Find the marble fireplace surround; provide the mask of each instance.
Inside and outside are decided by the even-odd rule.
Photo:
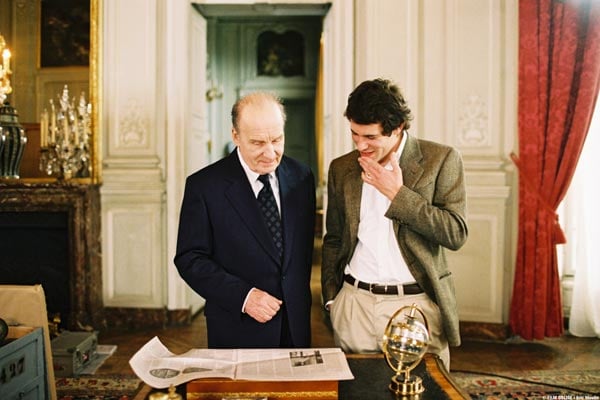
[[[68,248],[69,246],[68,258],[70,297],[70,311],[68,329],[79,330],[87,327],[100,328],[106,325],[102,301],[101,239],[100,220],[100,197],[98,185],[59,181],[27,183],[19,181],[0,181],[0,219],[3,212],[34,213],[38,212],[49,213],[67,213]],[[35,251],[35,244],[32,244],[32,251]]]

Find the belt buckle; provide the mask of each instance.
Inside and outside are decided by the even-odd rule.
[[[375,288],[380,287],[383,285],[376,284],[374,283],[370,283],[369,286],[369,292],[372,294],[388,294],[388,286],[387,284],[383,286],[383,287],[384,290],[383,293],[375,293],[374,290]]]

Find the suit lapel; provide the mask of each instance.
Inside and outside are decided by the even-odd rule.
[[[279,263],[279,257],[277,251],[261,214],[258,204],[246,175],[240,163],[237,154],[235,150],[229,157],[228,169],[226,179],[230,184],[225,191],[225,195],[232,207],[238,214],[241,220],[263,248],[275,261]]]
[[[399,163],[403,176],[404,185],[409,188],[413,189],[418,181],[421,177],[424,171],[420,163],[423,157],[417,139],[408,135],[406,145],[400,158]]]
[[[284,157],[276,172],[278,178],[281,206],[281,214],[283,230],[284,246],[284,255],[283,266],[286,266],[291,256],[292,245],[294,238],[294,230],[290,228],[296,225],[297,213],[293,211],[302,205],[297,204],[298,199],[293,198],[290,194],[292,189],[295,185],[295,177],[290,174]]]
[[[423,168],[420,164],[423,156],[417,139],[409,135],[408,134],[406,144],[399,161],[399,165],[402,171],[404,185],[413,191],[417,183],[422,176],[424,172]],[[399,230],[400,226],[398,222],[394,221],[393,225],[397,238],[399,235]],[[413,275],[416,273],[412,269]]]
[[[357,240],[358,226],[360,219],[361,199],[363,182],[361,178],[361,169],[359,164],[356,162],[349,165],[348,172],[344,177],[343,182],[343,195],[347,202],[347,207],[346,216],[351,235],[351,248],[354,248]],[[358,151],[356,157],[358,159]]]

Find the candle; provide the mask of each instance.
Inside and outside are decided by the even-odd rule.
[[[69,142],[69,127],[67,119],[67,118],[66,114],[65,117],[63,119],[63,126],[64,142],[67,143]]]
[[[50,100],[51,108],[50,133],[51,143],[55,144],[56,142],[55,132],[56,130],[56,116],[54,104],[52,100]]]
[[[52,143],[56,143],[56,138],[55,134],[56,128],[56,117],[54,113],[51,114],[50,127],[50,142]]]
[[[40,119],[40,147],[44,148],[44,133],[43,114],[42,112]]]
[[[3,58],[3,66],[6,73],[10,72],[10,61],[11,53],[9,49],[4,49],[2,54]]]
[[[47,110],[44,110],[43,114],[42,112],[40,131],[40,144],[42,148],[43,148],[47,147],[48,131],[48,115]]]
[[[79,143],[79,128],[78,119],[77,115],[74,119],[74,139],[75,145],[78,145]]]

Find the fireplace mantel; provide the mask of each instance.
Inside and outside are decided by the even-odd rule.
[[[68,261],[70,294],[70,312],[68,318],[68,329],[92,328],[100,329],[106,326],[102,301],[102,281],[100,211],[100,200],[99,185],[78,181],[38,180],[34,181],[20,180],[0,180],[0,219],[3,213],[23,213],[48,212],[66,213],[68,228]],[[35,243],[32,243],[32,251],[35,251]]]

